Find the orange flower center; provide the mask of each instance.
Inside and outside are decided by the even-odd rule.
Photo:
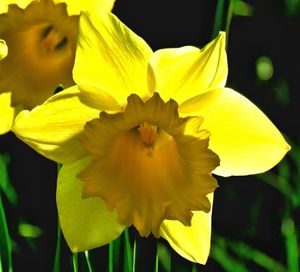
[[[220,164],[217,155],[208,149],[209,132],[199,129],[203,118],[180,118],[178,112],[178,104],[172,100],[165,103],[156,92],[148,101],[144,102],[136,95],[129,96],[125,112],[114,114],[101,113],[100,117],[87,123],[80,142],[92,157],[91,163],[77,176],[84,182],[82,195],[84,198],[97,196],[105,200],[109,210],[117,209],[120,223],[127,226],[134,225],[142,236],[148,236],[151,232],[158,238],[161,223],[165,219],[178,220],[185,225],[191,225],[192,211],[197,210],[208,212],[210,208],[210,203],[207,197],[217,186],[216,180],[211,176],[211,171]],[[186,126],[190,121],[194,123],[190,126]],[[193,128],[190,133],[188,128]]]
[[[139,133],[141,139],[144,144],[144,145],[148,150],[147,154],[148,156],[152,156],[152,155],[154,148],[157,135],[157,127],[146,122],[143,122],[137,129]]]
[[[49,25],[44,31],[44,37],[42,41],[41,42],[41,46],[44,52],[45,52],[48,54],[52,54],[57,50],[58,50],[67,44],[68,40],[66,36],[54,27],[55,26]]]

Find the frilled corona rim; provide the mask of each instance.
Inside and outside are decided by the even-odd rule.
[[[203,121],[202,117],[194,117],[180,118],[178,112],[178,104],[173,100],[164,103],[157,92],[150,99],[145,102],[135,94],[128,96],[128,104],[124,112],[113,114],[101,113],[100,117],[87,123],[81,141],[82,145],[92,156],[92,161],[78,176],[83,182],[83,190],[82,194],[84,198],[99,197],[105,201],[109,210],[117,209],[120,224],[128,226],[134,225],[142,236],[148,236],[151,232],[158,238],[161,224],[165,219],[178,220],[185,225],[191,225],[192,211],[197,210],[209,212],[210,204],[207,195],[215,190],[217,183],[210,173],[219,165],[219,158],[215,153],[208,149],[209,131],[199,129]]]
[[[24,9],[20,7],[16,4],[10,4],[6,13],[0,14],[0,35],[8,31],[12,31],[16,30],[21,31],[35,25],[47,22],[58,26],[62,29],[65,29],[69,26],[67,25],[79,15],[74,15],[70,16],[67,11],[67,7],[66,3],[60,3],[56,4],[50,0],[43,0],[41,1],[33,1]]]

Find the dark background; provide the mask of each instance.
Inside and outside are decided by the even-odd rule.
[[[240,16],[233,16],[228,45],[228,57],[229,73],[227,85],[242,93],[260,107],[289,140],[291,144],[299,144],[299,119],[300,35],[300,16],[297,8],[293,11],[289,11],[286,0],[244,1],[253,6],[253,15],[248,17]],[[52,271],[56,243],[57,223],[57,215],[55,203],[56,171],[56,164],[40,156],[9,133],[0,137],[0,152],[9,153],[11,158],[9,166],[10,179],[18,195],[18,205],[12,205],[3,196],[10,234],[14,242],[14,252],[13,259],[15,271]],[[281,221],[286,200],[281,193],[254,176],[247,177],[217,178],[221,186],[216,190],[213,214],[213,240],[220,235],[236,241],[241,241],[265,253],[285,265],[287,261],[284,241],[281,230]],[[158,1],[127,1],[117,0],[114,12],[127,25],[146,40],[155,51],[160,48],[190,45],[202,47],[211,40],[217,1],[203,0],[172,1],[168,0]],[[262,81],[257,78],[255,67],[256,60],[263,55],[268,56],[273,62],[274,72],[273,77],[267,81]],[[41,237],[29,239],[20,236],[17,225],[23,221],[42,228]],[[107,248],[91,251],[92,259],[99,267],[99,271],[106,271],[101,264],[107,259]],[[140,261],[146,268],[151,258],[151,246],[153,239],[145,240]],[[227,271],[213,258],[209,258],[206,266],[197,266],[198,271]],[[63,241],[62,248],[62,271],[71,271],[70,253]],[[174,271],[184,271],[182,267],[190,267],[189,263],[172,253]],[[267,271],[252,263],[248,264],[249,271]],[[296,220],[296,229],[299,229],[299,208],[293,210]],[[288,158],[286,163],[293,164]],[[145,268],[137,271],[149,271]],[[276,167],[272,172],[277,173]]]

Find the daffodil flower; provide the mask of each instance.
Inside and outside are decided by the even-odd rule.
[[[266,171],[278,163],[290,148],[276,127],[257,107],[242,95],[225,86],[227,74],[227,62],[225,48],[225,33],[220,33],[218,37],[202,49],[190,46],[152,51],[145,41],[130,30],[111,13],[97,17],[84,13],[80,17],[80,37],[74,68],[74,78],[77,85],[55,95],[31,111],[23,111],[18,115],[13,130],[16,135],[46,157],[63,164],[58,177],[57,202],[60,223],[67,242],[73,252],[83,251],[111,242],[127,227],[133,225],[142,236],[154,235],[165,238],[180,255],[193,262],[206,263],[210,248],[211,222],[213,195],[217,182],[211,173],[224,176],[253,174]]]
[[[11,96],[4,94],[5,98],[0,98],[1,103],[8,101],[9,105],[1,108],[1,119],[5,119],[7,124],[11,124],[13,120],[12,115],[4,110],[13,108],[16,113],[17,111],[16,107],[30,109],[42,103],[53,94],[56,88],[61,84],[65,88],[74,85],[72,74],[77,40],[78,22],[78,17],[82,9],[93,11],[102,10],[107,11],[111,10],[115,0],[35,0],[1,0],[0,7],[0,39],[5,40],[8,48],[8,56],[0,62],[0,93],[11,93]],[[11,128],[7,125],[7,129],[0,131],[0,135],[6,132]],[[10,101],[6,99],[10,96]]]

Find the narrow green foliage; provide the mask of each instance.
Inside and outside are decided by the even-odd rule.
[[[158,250],[156,250],[155,266],[155,272],[158,272],[159,263],[159,259]]]
[[[1,267],[0,265],[0,270],[9,272],[13,271],[12,266],[12,255],[11,257],[12,249],[11,240],[9,235],[5,212],[3,205],[1,195],[1,191],[0,194],[0,261]]]
[[[263,181],[279,191],[280,192],[288,199],[293,202],[293,191],[288,183],[279,176],[269,171],[269,172],[264,173],[262,174],[256,175],[257,178]]]
[[[193,264],[192,268],[192,272],[197,272],[197,269],[196,264]]]
[[[216,10],[214,22],[214,24],[212,32],[212,38],[213,40],[217,36],[220,31],[225,31],[226,33],[226,46],[228,43],[229,33],[232,16],[233,10],[233,0],[218,0]]]
[[[158,241],[157,249],[157,253],[159,260],[159,262],[161,266],[165,272],[171,272],[171,255],[170,251],[166,245]]]
[[[123,234],[124,242],[124,271],[127,272],[131,271],[133,264],[133,259],[131,245],[129,237],[129,234],[128,229],[125,229]]]
[[[109,272],[113,272],[114,268],[114,253],[113,255],[114,248],[114,244],[112,241],[109,245],[109,255],[108,266],[108,270]]]
[[[115,271],[119,271],[120,269],[120,260],[121,244],[121,236],[120,236],[112,242],[113,244],[113,263],[114,269]]]
[[[56,249],[55,253],[54,266],[53,271],[55,272],[59,272],[60,270],[60,259],[61,245],[60,247],[61,243],[61,228],[59,223],[58,221],[57,232],[57,238]]]
[[[74,272],[78,272],[78,255],[77,253],[73,253],[72,256],[72,260],[73,270]]]
[[[226,246],[219,243],[214,243],[211,249],[210,257],[216,261],[224,270],[226,272],[248,272],[248,270],[245,265],[241,262],[232,257],[227,251]]]
[[[299,272],[299,253],[298,244],[297,231],[296,231],[294,222],[292,218],[287,218],[283,220],[282,225],[282,233],[285,238],[285,243],[287,255],[288,271]]]
[[[18,200],[16,192],[14,188],[10,182],[8,172],[8,166],[10,159],[9,155],[7,154],[0,154],[0,191],[3,191],[5,195],[10,203],[10,204],[15,205],[17,204]]]
[[[228,269],[233,266],[229,261],[231,257],[228,252],[228,248],[237,255],[238,255],[238,259],[243,260],[250,260],[254,263],[262,267],[267,271],[274,272],[272,271],[281,272],[287,272],[286,268],[283,265],[264,253],[258,250],[254,249],[243,242],[237,242],[218,236],[214,235],[216,242],[213,247],[213,251],[214,250],[218,251],[213,253],[213,256],[218,258],[219,262],[222,266],[225,265]],[[222,258],[227,255],[228,260]],[[292,269],[288,271],[293,271]],[[231,271],[227,270],[225,271]],[[240,270],[235,270],[238,271]]]
[[[253,9],[252,5],[249,4],[243,1],[239,0],[234,0],[233,3],[233,15],[240,16],[252,16],[253,14]]]
[[[218,36],[219,31],[223,29],[223,20],[224,8],[225,0],[218,0],[216,10],[215,16],[213,29],[212,34],[212,39],[213,39]]]
[[[226,37],[226,47],[228,44],[230,30],[230,27],[232,18],[233,8],[233,0],[229,0],[227,12],[225,27]]]
[[[133,255],[132,268],[132,272],[135,272],[136,270],[136,252],[137,254],[136,250],[137,244],[137,239],[135,238],[134,242],[133,251]]]
[[[87,251],[85,251],[85,259],[87,264],[88,272],[93,272],[92,266],[89,258],[89,252]]]

